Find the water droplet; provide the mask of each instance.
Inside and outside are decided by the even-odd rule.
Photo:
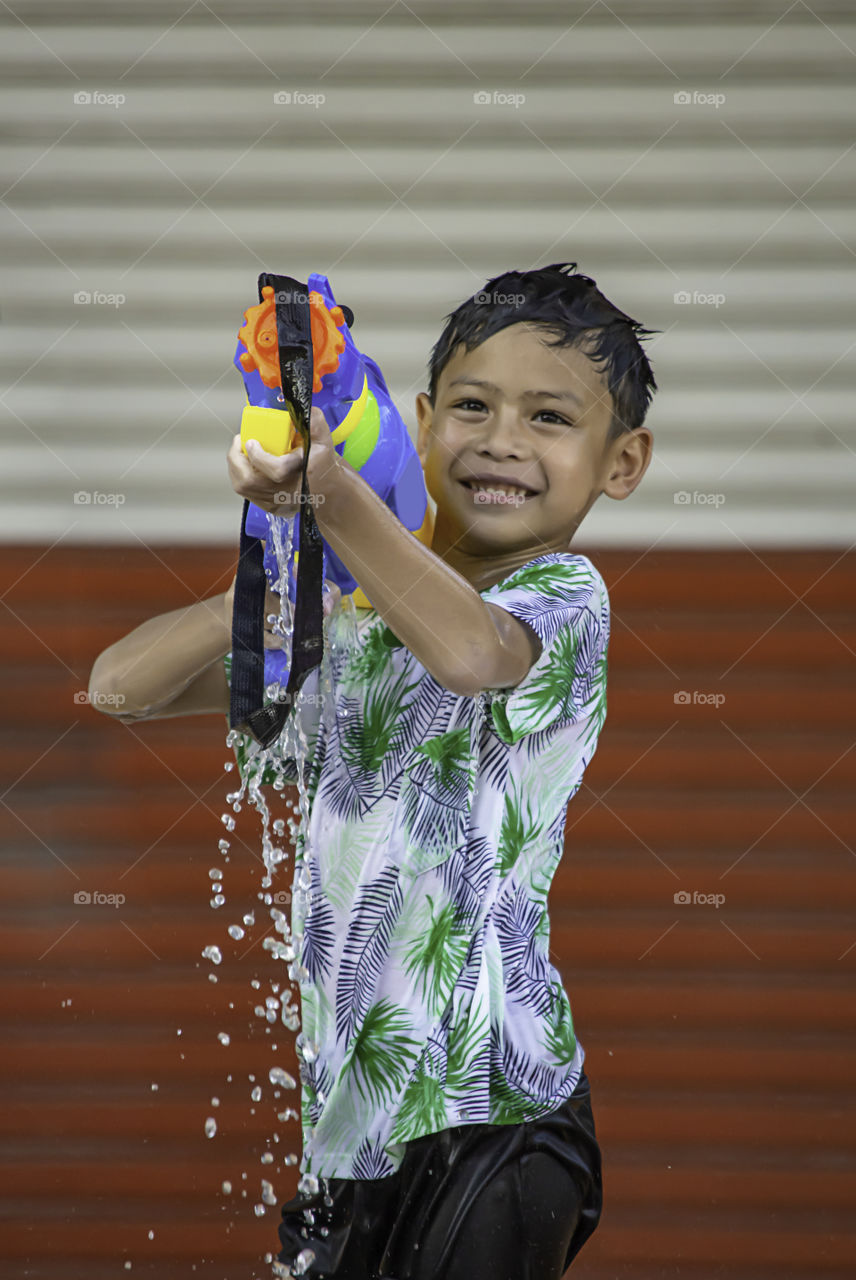
[[[298,1163],[298,1156],[293,1153],[289,1153],[284,1159],[283,1163],[287,1166],[292,1166]]]
[[[220,880],[223,876],[223,871],[219,868],[211,868],[208,873],[209,877],[213,880]]]
[[[225,853],[229,850],[230,846],[230,842],[224,838],[218,842],[218,847],[221,853]]]
[[[292,1268],[294,1276],[304,1275],[315,1260],[315,1254],[311,1249],[305,1248],[299,1253],[294,1261]]]
[[[211,1101],[211,1105],[214,1107],[218,1107],[220,1104],[220,1100],[217,1096],[212,1096]]]
[[[232,1185],[230,1181],[224,1180],[221,1185],[221,1188],[224,1194],[230,1194],[232,1190]]]
[[[230,1036],[224,1032],[219,1032],[217,1038],[224,1046],[228,1046],[230,1043]]]
[[[261,1186],[262,1190],[261,1192],[263,1202],[268,1205],[277,1205],[277,1199],[272,1184],[268,1181],[262,1180]]]
[[[216,1120],[212,1117],[208,1117],[205,1121],[205,1133],[208,1138],[213,1138],[217,1131],[217,1127]]]
[[[225,902],[225,896],[222,894],[216,894],[214,898],[211,901],[212,905],[216,907],[222,906]]]
[[[319,1182],[317,1177],[310,1173],[305,1173],[298,1182],[298,1192],[305,1195],[314,1196],[319,1191]]]
[[[243,916],[243,924],[248,927],[254,925],[255,921],[254,913],[250,912]]]
[[[159,1087],[158,1083],[152,1082],[151,1086],[151,1090],[154,1092],[158,1091]]]
[[[264,1164],[270,1164],[274,1162],[274,1157],[272,1153],[268,1151],[265,1151],[260,1158],[260,1162]]]
[[[234,940],[239,940],[245,937],[245,930],[238,925],[234,924],[229,926],[227,932]]]
[[[229,813],[225,813],[221,815],[221,822],[230,832],[234,830],[235,826],[235,820]]]
[[[201,953],[203,957],[208,959],[216,964],[220,964],[222,960],[222,955],[220,949],[215,945],[210,945],[205,947]]]
[[[261,1100],[262,1096],[262,1091],[260,1086],[255,1086],[251,1092],[251,1097],[252,1101],[257,1102]]]
[[[217,975],[213,973],[208,973],[208,979],[213,983],[217,983],[218,979]]]
[[[269,1071],[269,1079],[272,1084],[291,1089],[296,1088],[297,1086],[295,1079],[286,1071],[280,1067],[274,1066]]]
[[[264,1203],[258,1203],[254,1205],[254,1212],[256,1216],[262,1216],[266,1213],[266,1209]]]

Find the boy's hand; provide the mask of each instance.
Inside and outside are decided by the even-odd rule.
[[[287,454],[280,456],[269,454],[255,441],[247,441],[248,455],[243,452],[239,432],[234,437],[227,456],[231,484],[236,493],[268,512],[287,517],[298,513],[301,499],[301,475],[304,453],[302,445]],[[320,503],[331,497],[343,465],[342,459],[331,442],[331,433],[321,410],[313,406],[310,419],[310,435],[311,445],[307,475],[311,496]]]

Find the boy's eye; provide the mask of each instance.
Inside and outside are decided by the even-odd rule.
[[[474,399],[466,399],[456,402],[452,407],[466,411],[479,412],[487,412],[484,402]],[[541,410],[533,415],[533,419],[545,417],[563,425],[570,426],[571,424],[566,418],[552,410]]]
[[[561,415],[552,410],[541,410],[534,416],[537,418],[545,415],[564,425],[571,425],[569,421]]]

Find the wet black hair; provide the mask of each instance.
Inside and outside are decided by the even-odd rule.
[[[593,278],[576,273],[576,263],[559,263],[527,271],[509,271],[491,279],[447,317],[445,327],[432,350],[429,362],[429,399],[434,403],[440,375],[460,343],[470,352],[505,327],[524,322],[556,334],[552,342],[545,331],[544,340],[552,347],[579,347],[606,375],[607,386],[612,400],[612,417],[605,444],[642,425],[657,385],[649,362],[640,340],[662,331],[647,329],[617,308],[599,291]]]

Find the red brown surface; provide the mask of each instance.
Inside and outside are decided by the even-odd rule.
[[[604,1219],[571,1273],[583,1280],[765,1280],[851,1277],[856,1263],[854,1144],[856,881],[854,854],[856,557],[820,552],[591,552],[609,587],[613,612],[607,719],[600,746],[569,812],[565,854],[552,895],[553,944],[584,1046],[605,1170]],[[237,817],[222,909],[211,910],[208,868],[223,864],[217,848],[234,774],[226,774],[225,718],[200,717],[122,727],[77,702],[97,652],[147,617],[226,588],[235,556],[230,548],[73,548],[5,547],[0,584],[5,713],[0,741],[4,865],[0,943],[4,967],[1,1274],[43,1280],[134,1277],[248,1280],[270,1274],[262,1256],[277,1249],[277,1207],[256,1218],[261,1177],[271,1181],[281,1202],[293,1193],[297,1175],[280,1158],[299,1149],[298,1131],[275,1117],[296,1095],[273,1099],[266,1072],[276,1062],[296,1072],[291,1033],[271,1030],[252,1013],[283,973],[260,946],[271,922],[256,897],[261,877],[257,814],[245,808]],[[122,907],[75,904],[78,890],[126,894]],[[721,906],[675,904],[678,891],[726,895]],[[257,923],[238,944],[225,931],[255,905]],[[216,986],[199,952],[210,942],[224,950]],[[674,702],[681,690],[725,696],[722,704]],[[203,1136],[208,1114],[219,1121],[215,1138]],[[263,1088],[262,1102],[251,1102],[252,1075]],[[269,1145],[277,1162],[259,1163]]]

